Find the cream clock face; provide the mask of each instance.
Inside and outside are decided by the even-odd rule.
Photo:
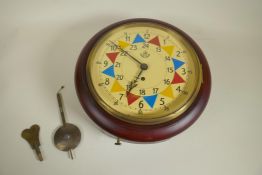
[[[104,34],[93,47],[89,55],[86,69],[88,80],[88,85],[98,104],[113,116],[125,121],[132,123],[148,125],[162,123],[174,119],[184,112],[193,102],[200,88],[202,77],[201,65],[195,52],[191,45],[180,35],[174,31],[158,24],[147,22],[133,22],[119,26]]]

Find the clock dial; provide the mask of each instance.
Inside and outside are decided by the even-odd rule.
[[[211,88],[211,77],[209,67],[205,57],[198,45],[186,34],[181,30],[169,24],[158,20],[141,18],[142,19],[130,19],[118,22],[108,26],[100,31],[90,39],[82,51],[80,55],[76,66],[75,79],[76,90],[82,106],[90,118],[99,126],[110,134],[119,138],[126,140],[138,142],[154,142],[167,139],[180,133],[194,123],[203,111],[208,101]]]
[[[87,59],[86,70],[88,81],[88,85],[94,97],[101,107],[113,116],[126,122],[147,125],[159,124],[176,118],[188,109],[198,94],[202,81],[202,71],[200,62],[196,53],[192,46],[187,41],[187,40],[175,31],[161,25],[149,22],[133,22],[121,25],[105,33],[96,43],[93,47]]]

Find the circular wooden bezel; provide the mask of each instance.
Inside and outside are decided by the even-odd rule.
[[[75,86],[77,94],[81,104],[85,111],[92,120],[99,126],[106,131],[115,136],[127,140],[137,142],[154,142],[168,139],[169,138],[178,134],[186,129],[194,123],[200,115],[204,109],[208,101],[211,89],[211,76],[208,64],[206,59],[203,53],[198,45],[185,33],[181,30],[169,24],[155,19],[138,18],[136,19],[129,19],[112,24],[102,30],[90,39],[83,49],[79,57],[76,65],[75,74]],[[149,22],[158,24],[168,28],[175,31],[185,38],[194,49],[197,55],[202,66],[203,82],[197,95],[197,96],[192,104],[183,114],[176,118],[172,120],[165,123],[158,124],[152,125],[141,125],[129,123],[118,119],[110,114],[101,107],[97,102],[91,92],[89,88],[87,80],[86,66],[88,57],[93,47],[98,40],[106,33],[114,28],[124,24],[130,23],[131,22]]]

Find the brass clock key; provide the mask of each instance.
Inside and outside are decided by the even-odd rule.
[[[40,148],[39,134],[40,128],[39,126],[35,124],[30,127],[30,129],[27,129],[23,130],[21,135],[22,137],[23,138],[28,142],[33,150],[35,150],[36,153],[39,160],[39,161],[43,161],[43,159],[39,146]]]

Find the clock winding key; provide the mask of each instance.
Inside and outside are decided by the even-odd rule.
[[[23,130],[21,134],[22,138],[24,138],[30,145],[33,150],[35,150],[36,153],[39,160],[39,161],[43,161],[43,159],[39,146],[40,148],[39,134],[40,128],[39,126],[35,124],[30,127],[30,129],[27,129]]]

